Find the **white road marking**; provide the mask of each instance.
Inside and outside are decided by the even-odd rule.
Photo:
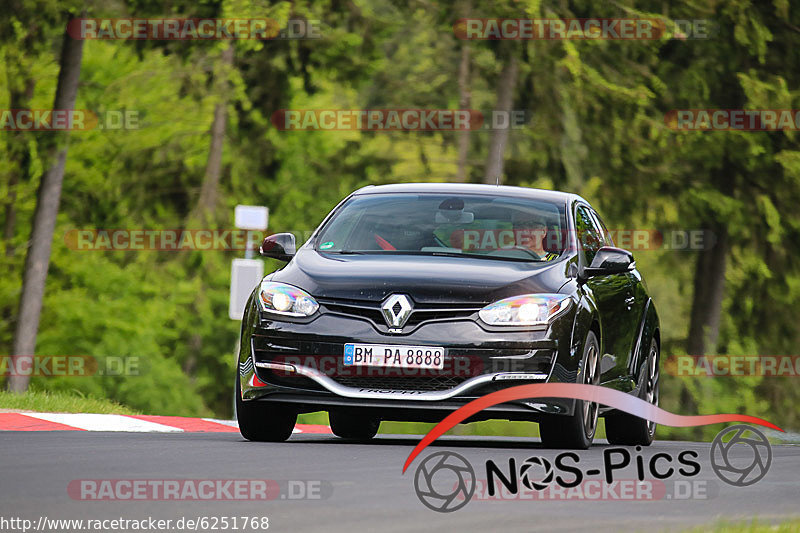
[[[225,420],[209,418],[203,418],[202,420],[219,424],[224,425],[231,427],[238,428],[238,424],[236,421],[232,420]]]
[[[183,432],[182,429],[122,415],[111,414],[59,413],[26,413],[27,416],[62,424],[89,431],[137,432]]]
[[[231,427],[238,428],[238,424],[237,421],[231,420],[225,420],[209,418],[203,418],[203,420],[211,422],[229,426]],[[304,432],[300,429],[296,427],[293,429],[293,433],[302,433]]]

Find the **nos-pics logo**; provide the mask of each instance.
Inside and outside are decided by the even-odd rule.
[[[555,482],[564,487],[575,486],[588,476],[604,474],[606,483],[613,483],[614,471],[623,469],[636,463],[639,479],[643,480],[647,471],[653,478],[664,479],[676,472],[689,476],[696,476],[700,470],[699,455],[693,450],[682,451],[675,460],[662,452],[654,454],[648,462],[638,456],[634,459],[628,448],[606,448],[603,453],[603,469],[583,469],[579,467],[580,458],[573,452],[560,453],[554,461],[538,456],[530,457],[522,463],[517,471],[510,470],[500,477],[507,486],[513,476],[513,487],[521,485],[529,490],[542,491]],[[713,440],[709,455],[712,468],[718,478],[729,485],[744,487],[755,484],[765,476],[771,466],[772,452],[768,439],[763,433],[749,425],[736,425],[723,429]],[[414,488],[419,499],[427,508],[444,513],[456,511],[469,503],[475,493],[478,482],[474,468],[462,455],[448,451],[441,451],[428,455],[417,467],[414,478]],[[493,479],[498,473],[498,466],[489,459],[486,463],[487,479]],[[493,484],[489,482],[489,492],[493,493]],[[566,477],[571,477],[568,482],[562,481]],[[508,464],[516,464],[512,458]],[[669,465],[674,462],[675,469]]]

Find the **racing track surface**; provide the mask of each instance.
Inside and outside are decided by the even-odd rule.
[[[520,463],[533,454],[553,459],[560,451],[542,449],[535,439],[445,436],[418,456],[405,475],[401,475],[402,465],[420,436],[380,436],[370,444],[348,443],[329,435],[294,435],[287,443],[253,443],[244,441],[237,433],[148,433],[28,432],[0,431],[0,517],[20,516],[37,521],[41,514],[51,518],[140,518],[173,519],[203,516],[269,516],[270,531],[383,531],[603,531],[662,531],[707,524],[718,519],[749,519],[755,515],[764,520],[778,520],[800,515],[800,446],[773,445],[773,463],[766,477],[752,487],[740,488],[724,485],[711,470],[708,457],[711,443],[658,442],[641,453],[646,458],[659,451],[675,455],[688,448],[699,451],[702,468],[696,479],[707,480],[716,494],[710,499],[642,501],[474,501],[453,513],[437,513],[422,506],[413,489],[414,470],[433,451],[453,450],[467,458],[480,478],[484,478],[487,458],[504,465],[513,456]],[[328,498],[313,500],[275,500],[263,502],[197,501],[84,501],[72,499],[66,490],[71,479],[123,479],[233,479],[324,480],[333,488]],[[599,468],[606,443],[600,442],[590,450],[579,452],[582,466]],[[635,470],[626,470],[627,478],[635,477]]]

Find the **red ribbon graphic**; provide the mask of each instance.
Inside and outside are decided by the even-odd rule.
[[[595,402],[666,426],[679,427],[690,427],[729,422],[745,422],[783,431],[781,428],[763,419],[749,415],[727,414],[687,416],[671,413],[627,393],[605,387],[593,385],[557,383],[518,385],[517,386],[491,393],[468,403],[446,417],[425,435],[409,455],[403,467],[403,473],[418,455],[432,442],[459,423],[484,409],[502,403],[518,400],[540,398],[565,398]]]

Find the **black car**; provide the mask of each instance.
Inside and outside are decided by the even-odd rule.
[[[261,246],[262,255],[289,262],[285,267],[266,276],[250,297],[243,320],[236,382],[237,416],[242,436],[253,441],[280,441],[290,437],[299,412],[329,411],[332,433],[344,438],[362,440],[374,437],[382,420],[436,422],[474,398],[517,384],[551,382],[597,384],[624,391],[657,405],[659,396],[659,319],[631,253],[615,247],[602,220],[587,202],[575,194],[506,186],[428,183],[369,186],[352,193],[334,209],[298,251],[292,233],[267,236]],[[605,416],[608,441],[617,444],[651,444],[656,424],[582,400],[538,399],[496,405],[471,418],[538,421],[543,444],[550,447],[587,448],[594,438],[598,414]]]

